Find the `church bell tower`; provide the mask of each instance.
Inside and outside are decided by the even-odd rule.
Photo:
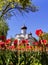
[[[27,29],[28,28],[24,25],[25,26],[21,27],[21,34],[24,34],[25,36]]]

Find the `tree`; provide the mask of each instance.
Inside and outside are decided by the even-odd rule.
[[[3,40],[5,39],[7,35],[7,30],[8,32],[9,28],[7,24],[8,23],[4,21],[6,20],[0,19],[0,39]]]
[[[15,9],[19,10],[20,13],[26,11],[24,12],[29,12],[30,11],[34,12],[38,10],[36,6],[34,4],[33,6],[32,0],[0,0],[0,17],[11,16],[12,15],[11,12],[13,12],[14,8]]]
[[[27,12],[31,11],[34,12],[38,10],[37,7],[32,3],[32,0],[0,0],[0,35],[5,35],[6,36],[7,35],[7,31],[8,31],[8,26],[5,21],[5,22],[4,17],[5,19],[12,16],[14,12],[14,10],[16,12],[16,10],[18,10],[20,13]],[[17,9],[15,10],[15,9]]]

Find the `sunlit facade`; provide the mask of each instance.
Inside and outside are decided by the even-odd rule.
[[[33,45],[31,44],[37,40],[33,37],[31,31],[28,35],[27,31],[27,27],[25,25],[21,27],[21,33],[20,34],[16,34],[15,39],[18,39],[19,41],[25,39],[27,39],[28,40],[30,45]]]

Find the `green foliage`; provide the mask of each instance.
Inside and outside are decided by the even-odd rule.
[[[0,17],[1,17],[5,16],[3,17],[7,16],[11,16],[11,12],[13,12],[13,9],[17,9],[20,13],[24,11],[27,12],[31,11],[34,12],[38,10],[36,6],[32,4],[32,1],[30,0],[0,0]]]
[[[41,64],[44,65],[48,65],[48,54],[44,52],[42,52],[41,57]]]
[[[18,51],[14,52],[12,52],[11,57],[12,55],[12,59],[11,60],[13,65],[17,65],[18,63]]]
[[[44,36],[43,34],[42,38],[47,40],[47,44],[48,42],[48,33],[44,33]]]
[[[11,57],[11,51],[7,50],[3,51],[5,50],[0,50],[0,65],[9,65],[9,64]]]
[[[0,19],[0,36],[4,35],[5,37],[7,34],[8,29],[9,30],[7,23],[4,21],[6,20]]]
[[[14,51],[4,50],[0,50],[0,65],[4,65],[2,64],[7,65],[48,65],[48,61],[47,63],[48,59],[48,54],[46,53],[39,52],[27,51],[22,52],[24,51]]]

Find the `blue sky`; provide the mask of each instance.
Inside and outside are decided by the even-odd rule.
[[[48,0],[32,0],[35,5],[39,7],[39,11],[34,13],[32,12],[23,14],[25,15],[23,17],[19,12],[15,11],[17,12],[16,15],[16,16],[11,17],[8,21],[7,19],[10,30],[8,32],[7,38],[14,37],[15,37],[16,34],[20,33],[21,28],[20,30],[21,26],[23,26],[25,24],[26,25],[28,29],[27,28],[27,33],[33,32],[32,33],[32,35],[37,38],[36,34],[35,33],[36,29],[41,29],[45,32],[48,32]]]

